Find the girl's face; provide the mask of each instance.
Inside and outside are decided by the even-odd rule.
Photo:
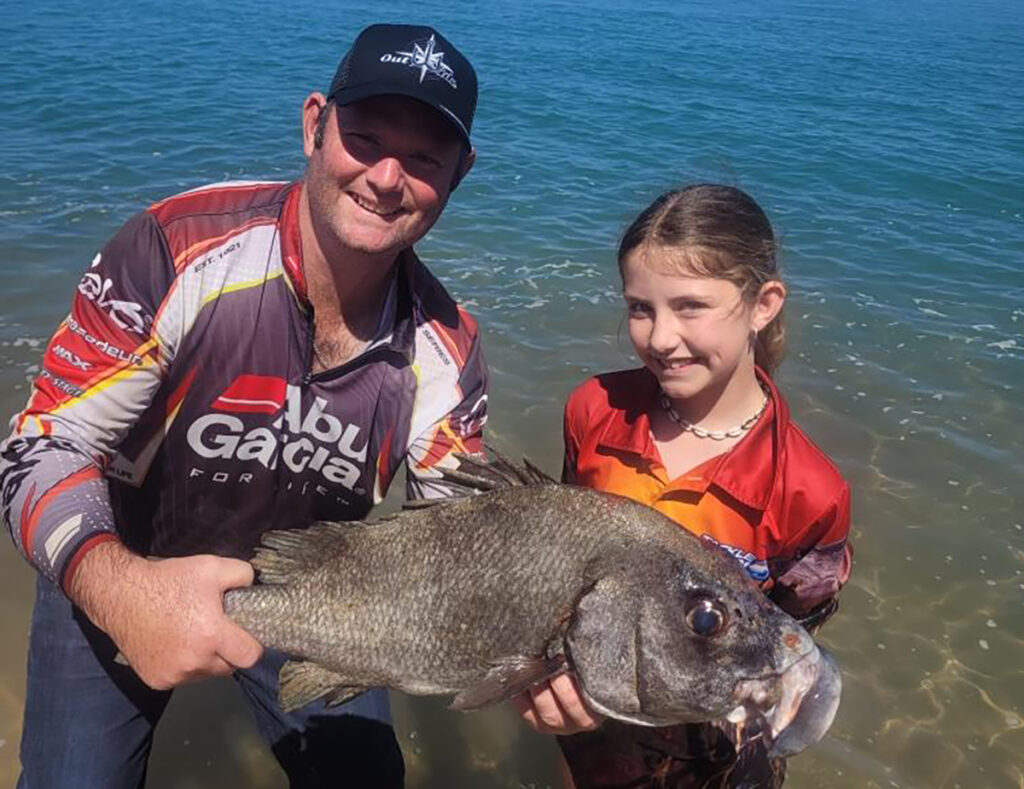
[[[629,336],[639,357],[657,378],[663,391],[671,398],[686,399],[705,391],[723,391],[738,370],[754,370],[754,333],[768,324],[781,308],[785,291],[780,282],[767,283],[753,304],[745,301],[738,286],[727,280],[686,273],[660,273],[645,266],[638,256],[652,251],[640,248],[627,257],[623,266],[624,294],[627,308]]]

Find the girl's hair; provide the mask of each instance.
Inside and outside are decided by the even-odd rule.
[[[781,280],[778,270],[776,241],[767,215],[750,196],[738,188],[714,184],[696,184],[663,194],[638,216],[625,232],[619,246],[618,263],[621,276],[627,258],[639,248],[644,266],[670,274],[685,272],[732,281],[741,289],[743,298],[753,302],[765,282]],[[782,311],[758,333],[755,345],[755,363],[771,375],[783,357],[785,333]]]

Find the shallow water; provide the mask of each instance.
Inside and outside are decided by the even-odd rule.
[[[784,239],[791,352],[778,377],[803,428],[832,456],[854,486],[855,569],[840,612],[821,636],[844,668],[845,698],[829,738],[792,762],[792,787],[1024,787],[1024,517],[1019,490],[1024,468],[1024,189],[1024,9],[1011,2],[838,4],[780,0],[767,3],[539,3],[437,11],[432,18],[477,64],[483,90],[474,134],[481,158],[420,252],[483,325],[493,381],[491,441],[511,454],[526,454],[552,471],[560,465],[560,411],[568,390],[591,373],[633,364],[620,319],[612,250],[623,227],[657,192],[688,180],[713,179],[743,185],[763,203]],[[47,337],[67,309],[75,283],[99,246],[131,213],[165,194],[224,178],[292,178],[302,171],[297,111],[308,89],[325,87],[346,42],[375,16],[351,3],[289,5],[115,2],[103,6],[69,1],[0,11],[0,413],[20,409]],[[450,714],[439,701],[394,698],[412,786],[555,786],[552,743],[525,730],[508,711]],[[158,735],[150,772],[152,787],[285,786],[228,680],[187,688],[176,696]],[[14,783],[32,574],[4,539],[0,548],[0,786]],[[418,21],[431,17],[422,6],[397,1],[382,19]]]

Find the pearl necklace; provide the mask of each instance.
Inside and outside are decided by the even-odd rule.
[[[762,387],[764,398],[761,405],[754,414],[737,426],[726,430],[707,430],[682,418],[675,410],[666,394],[662,392],[659,398],[660,404],[670,418],[681,427],[684,432],[691,432],[699,439],[709,438],[718,441],[741,436],[755,424],[765,410],[769,399],[767,391]]]

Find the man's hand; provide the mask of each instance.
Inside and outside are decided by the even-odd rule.
[[[223,609],[223,593],[229,589],[252,585],[254,574],[250,563],[211,555],[152,560],[135,555],[117,541],[95,547],[83,559],[72,580],[68,595],[96,625],[106,632],[141,679],[153,689],[164,690],[204,676],[230,674],[234,669],[251,667],[263,653],[260,643],[226,616]]]
[[[588,708],[582,698],[577,681],[572,674],[563,673],[535,687],[511,700],[525,721],[538,732],[548,734],[559,734],[564,735],[596,729],[603,721],[603,717]]]

